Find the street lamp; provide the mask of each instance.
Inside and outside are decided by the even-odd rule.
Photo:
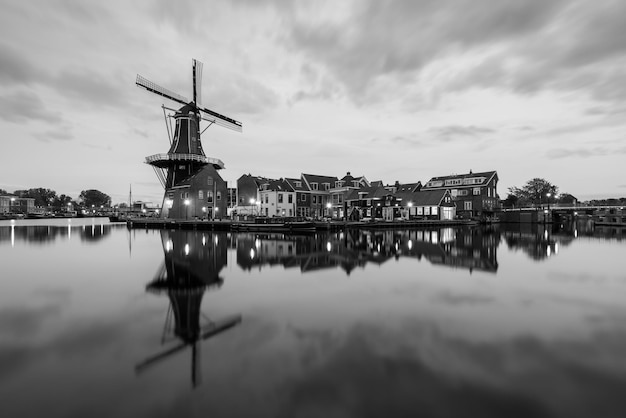
[[[185,199],[184,201],[186,217],[185,218],[187,221],[188,217],[188,207],[190,203],[189,199]]]

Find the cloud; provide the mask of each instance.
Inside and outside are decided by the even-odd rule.
[[[95,71],[83,68],[78,70],[74,69],[61,71],[59,75],[55,76],[53,81],[50,86],[55,89],[58,94],[64,96],[72,103],[83,108],[99,108],[103,106],[121,106],[128,102],[127,96],[130,89],[127,81],[115,76],[101,74]]]
[[[440,139],[446,141],[450,141],[459,137],[480,137],[495,132],[493,129],[483,127],[479,127],[471,125],[470,126],[452,125],[431,128],[427,131]]]
[[[455,1],[454,5],[435,1],[376,1],[358,2],[345,19],[332,21],[324,18],[319,22],[303,14],[306,18],[292,17],[290,30],[286,43],[293,52],[298,52],[327,69],[338,80],[345,86],[349,96],[358,103],[363,99],[376,81],[386,78],[414,76],[432,61],[449,54],[458,54],[473,49],[519,39],[524,36],[533,34],[545,27],[558,12],[561,2],[557,1],[548,2],[537,0],[523,2],[513,1],[468,1]]]
[[[42,132],[38,132],[34,134],[35,138],[43,142],[60,141],[68,141],[74,139],[74,137],[69,127],[59,127],[58,129],[48,130]]]
[[[574,157],[586,158],[606,156],[618,154],[626,154],[626,147],[611,149],[603,147],[595,147],[591,148],[556,148],[549,150],[546,154],[547,158],[556,159]]]
[[[2,64],[2,68],[0,71],[0,85],[12,86],[18,84],[28,85],[37,79],[38,75],[42,74],[42,72],[37,72],[32,64],[21,54],[14,48],[0,41],[0,61]]]
[[[272,90],[253,78],[235,74],[231,74],[217,77],[222,82],[218,83],[212,83],[205,76],[206,84],[208,80],[208,87],[205,83],[203,106],[209,109],[226,115],[237,120],[242,115],[248,115],[261,114],[279,105],[279,96]],[[219,103],[214,109],[212,103]]]
[[[59,112],[54,112],[48,109],[40,97],[31,91],[27,90],[21,90],[13,93],[0,96],[0,119],[10,122],[17,123],[28,122],[34,120],[38,120],[57,125],[63,122],[62,118]]]

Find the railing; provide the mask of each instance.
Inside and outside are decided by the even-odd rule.
[[[192,161],[209,164],[220,167],[220,168],[224,168],[224,164],[221,160],[204,156],[197,154],[185,154],[175,153],[173,154],[157,154],[146,157],[146,163],[150,164],[154,162],[167,161]]]

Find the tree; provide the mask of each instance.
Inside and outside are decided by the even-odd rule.
[[[80,195],[79,198],[83,203],[86,207],[91,207],[92,205],[97,207],[104,206],[109,206],[111,200],[110,196],[98,190],[92,189],[87,190],[83,190]]]
[[[6,190],[2,189],[0,189],[0,195],[7,195],[9,194]]]
[[[33,188],[26,191],[22,194],[22,198],[23,197],[35,198],[35,206],[50,206],[53,202],[56,197],[56,193],[54,190],[43,188]]]
[[[62,208],[67,207],[68,204],[74,204],[73,199],[69,196],[64,195],[66,194],[61,194],[60,196],[56,197],[53,201],[52,205],[56,208]]]
[[[541,178],[533,178],[526,183],[522,188],[514,187],[509,188],[509,196],[512,195],[518,198],[518,206],[540,205],[546,203],[551,203],[556,200],[558,192],[558,187],[552,184],[546,180]]]

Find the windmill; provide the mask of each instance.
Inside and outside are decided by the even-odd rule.
[[[201,99],[202,63],[193,59],[192,71],[193,91],[191,100],[158,85],[137,74],[136,85],[182,105],[177,111],[163,106],[164,114],[166,109],[174,112],[175,127],[172,134],[166,122],[171,145],[168,152],[164,154],[157,154],[146,157],[145,162],[153,167],[158,178],[165,190],[161,214],[162,217],[187,218],[191,208],[193,216],[209,212],[214,216],[219,208],[217,200],[218,186],[225,190],[225,183],[216,171],[224,168],[224,164],[220,159],[206,157],[200,139],[201,134],[213,124],[240,132],[242,131],[242,123],[202,106]],[[200,130],[200,120],[210,123],[204,130]],[[224,204],[221,212],[225,212]]]

